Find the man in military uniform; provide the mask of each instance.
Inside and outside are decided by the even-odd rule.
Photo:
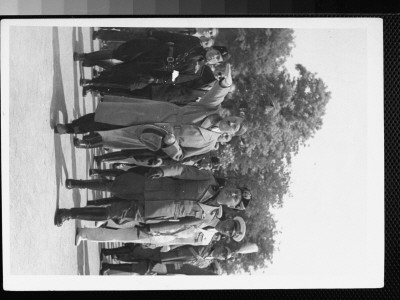
[[[111,198],[88,201],[88,207],[67,209],[58,209],[55,216],[55,225],[61,226],[65,220],[74,219],[101,221],[112,219],[117,219],[121,222],[128,221],[143,222],[181,220],[180,222],[169,222],[157,225],[163,230],[167,229],[173,231],[179,230],[183,226],[199,226],[203,223],[213,222],[215,216],[221,217],[223,209],[219,209],[220,205],[225,205],[229,207],[236,207],[242,200],[241,190],[233,187],[220,187],[216,179],[211,172],[191,166],[179,165],[152,168],[150,173],[146,176],[133,172],[125,172],[119,175],[113,180],[108,179],[82,180],[67,180],[65,185],[69,188],[86,188],[110,192],[115,196]],[[182,222],[181,218],[191,217],[187,222]]]

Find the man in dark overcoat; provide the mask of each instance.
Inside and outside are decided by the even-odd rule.
[[[114,50],[102,50],[90,53],[82,54],[74,53],[74,60],[78,60],[83,61],[83,66],[93,66],[98,64],[105,60],[112,59],[117,59],[124,62],[113,66],[110,70],[106,70],[104,75],[99,78],[104,84],[116,84],[112,87],[117,87],[117,83],[122,87],[126,87],[132,84],[131,89],[137,89],[137,80],[140,78],[146,78],[145,83],[158,83],[169,84],[174,82],[178,84],[184,82],[190,81],[199,76],[199,72],[204,64],[211,65],[220,63],[230,57],[226,48],[219,46],[213,46],[207,49],[204,49],[199,38],[191,36],[155,30],[152,30],[148,38],[133,39],[123,44]],[[173,78],[174,71],[179,73],[177,77]]]
[[[106,95],[122,96],[145,99],[170,102],[175,104],[182,105],[198,100],[202,97],[213,87],[217,80],[213,72],[209,66],[205,65],[198,71],[198,76],[194,77],[193,80],[176,84],[159,84],[151,83],[149,84],[145,83],[143,88],[132,90],[130,85],[124,87],[113,85],[109,85],[105,84],[98,79],[91,80],[89,84],[83,87],[83,96],[86,96],[87,92],[90,91],[103,96]]]

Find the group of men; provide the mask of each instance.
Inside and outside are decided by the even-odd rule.
[[[221,243],[221,239],[230,238],[239,243],[245,237],[246,225],[244,219],[238,216],[230,219],[224,217],[224,207],[240,210],[245,210],[252,197],[250,190],[244,187],[225,185],[213,175],[213,170],[218,164],[218,158],[210,155],[222,143],[228,143],[232,137],[244,134],[247,130],[247,122],[241,117],[220,115],[221,105],[232,84],[231,68],[227,48],[218,46],[205,47],[204,39],[172,29],[164,31],[154,29],[146,31],[146,36],[133,37],[113,49],[104,49],[90,53],[74,53],[74,60],[81,62],[84,67],[102,67],[102,72],[92,80],[81,79],[85,95],[89,91],[98,93],[101,97],[94,113],[85,115],[67,124],[57,124],[54,129],[56,134],[84,134],[82,139],[74,138],[75,147],[85,149],[103,147],[114,151],[95,157],[95,162],[117,162],[121,168],[105,169],[90,169],[89,175],[98,177],[90,180],[66,179],[67,189],[89,189],[111,193],[112,197],[88,201],[86,207],[56,210],[54,225],[61,226],[66,221],[72,219],[102,222],[112,220],[118,228],[98,227],[77,229],[75,245],[84,240],[99,242],[122,242],[127,244],[122,248],[102,250],[101,256],[114,255],[124,264],[103,264],[100,273],[157,274],[219,274],[218,260],[225,260],[238,253],[247,253],[257,251],[257,245],[245,245],[240,250],[234,251]],[[214,76],[211,66],[226,63],[225,71],[222,76]]]

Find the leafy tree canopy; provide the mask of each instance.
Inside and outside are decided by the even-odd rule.
[[[260,249],[257,254],[239,255],[222,265],[228,273],[236,272],[240,269],[247,271],[263,267],[267,260],[272,261],[276,231],[273,215],[269,211],[269,207],[281,207],[284,195],[289,193],[291,158],[322,126],[326,106],[331,96],[323,80],[300,64],[295,67],[299,76],[292,77],[283,66],[294,45],[293,40],[293,29],[221,29],[215,44],[227,46],[232,56],[231,60],[234,77],[235,89],[224,102],[224,107],[234,115],[243,114],[249,122],[249,131],[243,136],[234,138],[232,142],[219,150],[223,167],[218,176],[228,178],[231,183],[251,188],[253,199],[246,211],[239,214],[245,218],[248,230],[245,239],[241,244],[248,242],[256,243]],[[232,249],[239,248],[239,244],[232,241],[225,241]],[[235,211],[225,210],[226,216],[238,215]]]

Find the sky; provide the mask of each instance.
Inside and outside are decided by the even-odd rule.
[[[286,197],[282,208],[273,211],[278,222],[277,228],[282,232],[278,237],[278,250],[274,254],[273,262],[266,271],[267,275],[313,276],[323,278],[345,276],[353,277],[368,273],[368,256],[365,250],[369,242],[368,222],[374,222],[367,217],[368,154],[367,139],[368,129],[367,100],[369,91],[372,87],[368,84],[367,47],[367,33],[365,29],[295,29],[295,47],[285,66],[291,74],[297,75],[293,65],[300,63],[323,79],[332,95],[324,116],[322,129],[316,132],[315,137],[309,140],[308,146],[301,148],[298,155],[293,158],[290,190],[292,195]]]

